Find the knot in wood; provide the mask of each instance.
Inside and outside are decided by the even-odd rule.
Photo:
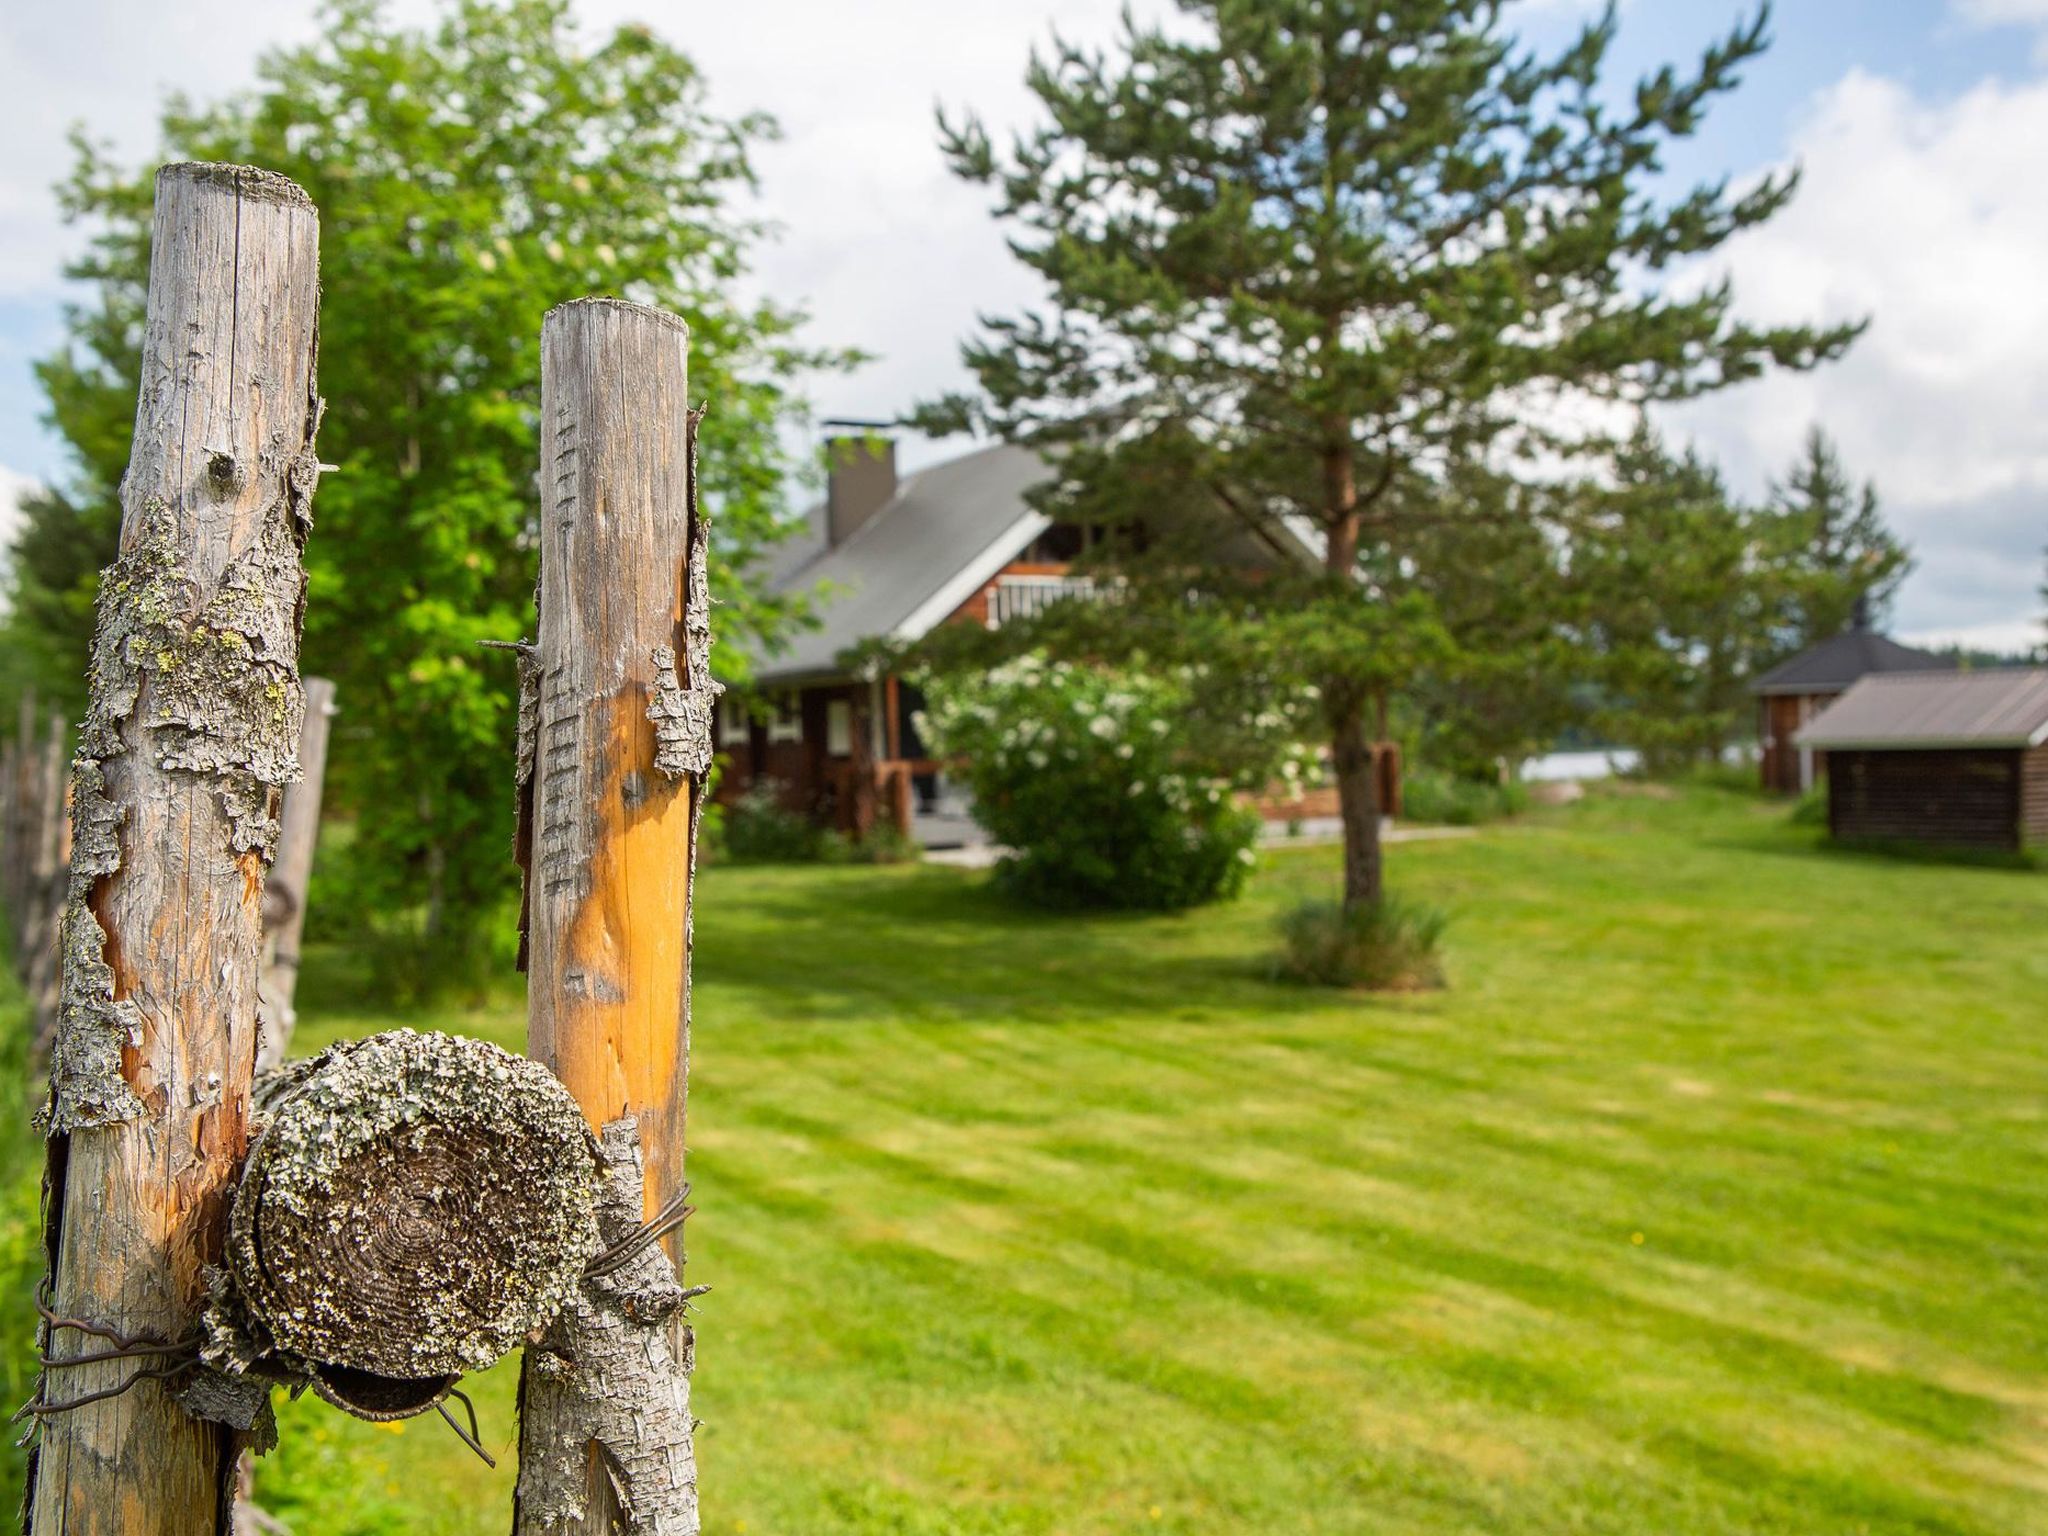
[[[245,1166],[232,1209],[229,1260],[235,1298],[267,1351],[311,1374],[323,1397],[364,1417],[400,1416],[432,1407],[457,1375],[492,1363],[554,1318],[598,1244],[593,1206],[598,1166],[596,1146],[572,1097],[544,1067],[480,1041],[401,1030],[341,1045],[282,1074],[281,1092],[258,1092],[271,1111]]]

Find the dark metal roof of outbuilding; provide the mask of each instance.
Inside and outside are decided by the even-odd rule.
[[[1806,694],[1844,691],[1866,675],[1952,671],[1956,663],[1949,658],[1905,646],[1871,629],[1852,629],[1804,650],[1756,678],[1750,688],[1758,694]]]
[[[1799,746],[1833,750],[1877,749],[2026,748],[2048,744],[2048,668],[2015,668],[1962,672],[1899,674],[1866,677],[1824,710],[1794,738]]]

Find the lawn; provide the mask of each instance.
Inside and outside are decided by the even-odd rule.
[[[706,1536],[1167,1532],[2048,1533],[2048,876],[1823,852],[1778,809],[1729,793],[1609,796],[1470,838],[1394,849],[1394,883],[1453,911],[1446,992],[1383,1001],[1276,987],[1260,971],[1274,912],[1333,880],[1329,850],[1271,858],[1243,902],[1179,919],[1044,919],[1006,910],[974,876],[938,869],[709,870],[701,884],[691,1139],[690,1281],[716,1287],[700,1304],[697,1391]],[[258,1485],[297,1532],[503,1533],[514,1476],[478,1464],[437,1419],[364,1427],[304,1400]],[[398,1021],[348,1011],[349,974],[332,956],[307,973],[305,1045],[402,1021],[521,1040],[518,1006]],[[487,1446],[511,1451],[513,1368],[476,1383]]]

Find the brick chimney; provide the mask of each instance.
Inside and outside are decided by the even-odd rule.
[[[826,440],[828,483],[826,505],[828,543],[836,548],[896,496],[897,482],[894,439],[883,435],[884,424],[836,421],[824,424],[842,430],[828,433]],[[867,428],[859,433],[844,429]]]

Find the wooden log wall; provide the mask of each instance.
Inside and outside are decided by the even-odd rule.
[[[1929,845],[2011,850],[2021,846],[2021,755],[2013,749],[1835,751],[1829,754],[1829,828],[1836,838],[1849,841],[1910,841]]]

